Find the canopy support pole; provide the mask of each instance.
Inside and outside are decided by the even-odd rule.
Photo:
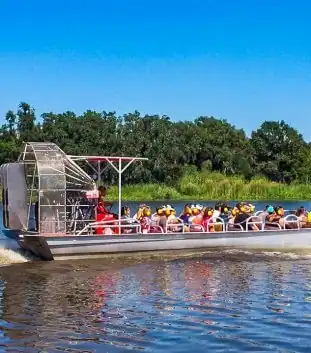
[[[135,161],[149,160],[147,158],[129,157],[116,157],[110,156],[112,157],[102,156],[74,156],[70,155],[69,158],[72,158],[73,161],[83,160],[86,161],[93,171],[96,173],[98,181],[98,186],[101,179],[101,175],[106,168],[102,169],[100,168],[101,164],[101,160],[107,162],[118,174],[118,225],[120,230],[121,226],[121,219],[122,197],[122,173]],[[91,164],[92,160],[97,162],[97,168],[93,167]],[[127,162],[122,169],[122,162]],[[117,166],[113,163],[118,162]]]
[[[98,159],[97,163],[97,168],[96,168],[88,161],[86,161],[87,164],[92,170],[96,176],[96,180],[97,186],[98,187],[101,185],[102,175],[104,172],[108,167],[108,165],[102,168],[100,159],[99,161]]]
[[[122,186],[122,163],[121,159],[119,159],[118,170],[119,177],[118,184],[118,200],[119,204],[118,205],[118,214],[119,232],[121,229],[121,212],[122,194],[121,190]]]
[[[122,158],[118,158],[118,166],[117,168],[114,164],[114,161],[112,161],[107,158],[107,161],[113,168],[118,174],[118,222],[119,228],[120,230],[121,222],[121,218],[122,198],[122,175],[125,170],[137,159],[135,158],[131,159],[122,169]]]
[[[101,167],[99,159],[97,162],[97,181],[98,187],[100,186],[101,182]]]

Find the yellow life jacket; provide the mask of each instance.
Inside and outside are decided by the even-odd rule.
[[[311,210],[309,213],[308,211],[307,219],[308,223],[311,223]]]

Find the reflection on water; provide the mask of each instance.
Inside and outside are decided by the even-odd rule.
[[[0,272],[0,309],[1,321],[0,345],[7,352],[120,352],[128,350],[158,352],[195,352],[218,351],[233,352],[250,351],[309,352],[311,317],[309,259],[293,260],[266,256],[226,255],[220,253],[212,256],[208,255],[166,261],[160,260],[145,262],[126,260],[112,264],[103,260],[68,263],[30,263],[3,268]]]

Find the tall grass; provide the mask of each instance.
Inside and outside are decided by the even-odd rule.
[[[173,187],[162,184],[147,184],[125,185],[122,190],[122,199],[129,201],[175,200],[251,200],[255,201],[264,200],[311,200],[311,184],[300,184],[294,183],[290,185],[273,182],[261,177],[257,177],[248,182],[241,176],[229,176],[220,173],[204,171],[205,172],[195,172],[191,171],[191,173],[186,173]],[[113,186],[109,190],[109,200],[116,200],[118,196],[117,188]]]

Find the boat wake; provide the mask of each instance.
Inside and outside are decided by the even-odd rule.
[[[311,259],[311,254],[309,249],[308,251],[304,252],[298,251],[300,252],[285,252],[287,253],[281,252],[276,252],[278,251],[272,252],[263,252],[262,254],[266,256],[283,258],[286,259],[293,259],[291,260],[300,259]]]
[[[9,264],[22,263],[32,261],[31,256],[24,254],[22,250],[15,250],[0,248],[0,266],[8,265]]]
[[[203,258],[208,259],[208,258],[221,261],[225,259],[235,260],[240,261],[240,260],[247,261],[260,261],[264,260],[269,261],[282,260],[286,261],[297,260],[311,260],[311,252],[309,248],[309,250],[301,251],[302,250],[289,252],[281,251],[254,250],[234,249],[209,249],[207,250],[183,251],[176,252],[172,252],[168,254],[161,254],[160,256],[165,260],[170,261],[175,259],[186,258],[201,259]]]
[[[311,259],[311,253],[310,249],[293,251],[276,251],[258,250],[256,251],[236,249],[228,249],[226,250],[221,250],[217,253],[220,255],[227,256],[236,256],[245,258],[250,257],[253,259],[256,258],[264,258],[273,260],[277,259],[292,260],[300,260],[307,259],[305,260]]]
[[[0,266],[8,265],[11,264],[22,263],[31,261],[36,260],[34,256],[28,252],[20,248],[16,241],[13,240],[6,237],[2,234],[0,232]]]
[[[160,260],[165,262],[178,261],[182,259],[190,259],[199,261],[202,259],[216,261],[232,260],[233,261],[252,261],[250,262],[259,261],[284,261],[307,260],[311,260],[311,249],[303,251],[293,251],[289,252],[274,250],[276,251],[258,250],[236,249],[222,249],[218,248],[216,249],[179,250],[172,251],[168,252],[166,251],[148,253],[141,252],[134,255],[130,253],[116,254],[115,255],[109,254],[104,255],[106,259],[114,260],[122,258],[123,262],[125,259],[139,261],[150,261],[154,260],[156,261]]]

